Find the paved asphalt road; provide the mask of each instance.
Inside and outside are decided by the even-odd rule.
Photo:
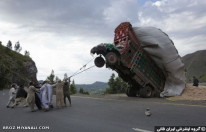
[[[14,132],[12,131],[27,131],[25,130],[17,130],[17,126],[18,127],[25,126],[45,127],[50,129],[42,130],[39,129],[35,130],[29,130],[29,132],[35,132],[39,131],[42,132],[46,131],[50,132],[134,132],[140,129],[151,131],[153,131],[155,126],[195,126],[193,125],[202,126],[206,126],[206,102],[199,105],[193,105],[186,103],[187,104],[180,103],[182,104],[171,103],[163,99],[142,99],[138,98],[122,99],[108,99],[102,98],[84,97],[72,96],[72,107],[68,107],[60,109],[55,108],[48,112],[38,111],[34,113],[30,112],[29,108],[22,108],[21,105],[14,109],[6,108],[6,104],[8,100],[8,90],[5,96],[1,90],[0,93],[0,132],[3,131]],[[146,108],[151,108],[152,117],[146,117],[144,113]],[[15,130],[8,130],[2,129],[8,126],[11,128],[16,128]]]

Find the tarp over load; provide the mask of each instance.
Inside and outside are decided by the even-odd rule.
[[[161,30],[154,27],[133,27],[133,29],[137,37],[144,49],[148,54],[151,58],[153,60],[154,60],[158,67],[162,69],[166,77],[166,81],[165,83],[164,90],[160,95],[161,97],[168,96],[176,96],[180,95],[185,87],[186,82],[184,81],[186,80],[185,75],[185,69],[180,56],[179,56],[178,52],[175,47],[174,44],[167,34],[161,31]]]

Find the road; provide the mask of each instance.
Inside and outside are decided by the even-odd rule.
[[[182,103],[169,102],[164,99],[155,99],[125,98],[120,99],[116,98],[102,98],[79,96],[72,96],[72,107],[68,107],[60,109],[55,108],[48,112],[39,111],[35,112],[30,112],[29,108],[22,108],[20,105],[13,109],[5,107],[8,100],[8,91],[6,91],[6,94],[0,91],[0,131],[4,132],[5,131],[27,131],[16,127],[34,126],[38,129],[28,131],[33,132],[42,131],[55,132],[133,132],[142,130],[153,131],[155,126],[206,126],[206,102],[199,104],[188,103],[180,102]],[[147,107],[151,109],[152,116],[149,117],[145,116],[144,112]],[[2,129],[8,126],[11,128],[16,128],[13,130],[8,130]],[[40,129],[40,127],[44,127],[44,130]]]

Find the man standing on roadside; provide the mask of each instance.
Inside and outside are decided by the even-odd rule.
[[[71,104],[70,91],[70,77],[66,79],[65,80],[63,88],[64,98],[65,107],[66,105],[66,99],[67,97],[70,104],[70,108],[72,105]]]
[[[198,88],[199,83],[198,79],[194,76],[193,77],[193,86],[197,86]]]

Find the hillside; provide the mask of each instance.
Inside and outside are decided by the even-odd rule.
[[[197,77],[198,78],[200,82],[206,82],[206,58],[205,60],[206,54],[206,50],[200,50],[202,51],[193,52],[195,53],[188,54],[183,57],[182,58],[184,65],[185,63],[186,73],[186,77],[188,82],[191,82],[192,80],[193,75]]]
[[[29,57],[21,54],[9,49],[10,48],[5,47],[2,45],[0,45],[0,89],[6,88],[12,83],[24,83],[30,81],[37,81],[36,77],[37,71],[37,69],[34,61]]]
[[[76,87],[79,92],[80,87],[81,88],[82,88],[86,91],[91,92],[89,93],[94,94],[103,93],[106,89],[107,87],[108,89],[108,84],[104,82],[97,82],[99,81],[96,82],[92,84],[76,84]]]

